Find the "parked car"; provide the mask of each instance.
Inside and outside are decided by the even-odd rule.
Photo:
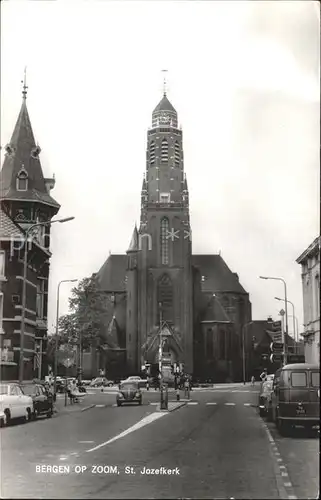
[[[294,425],[302,425],[306,428],[312,430],[312,428],[320,425],[320,402],[319,398],[320,378],[320,370],[318,365],[304,363],[288,364],[277,370],[273,381],[272,404],[272,418],[281,434],[287,434]]]
[[[142,403],[142,393],[140,389],[137,381],[125,381],[120,384],[119,393],[118,391],[116,398],[117,406],[120,406],[125,403],[138,403],[140,406]]]
[[[125,382],[134,382],[138,383],[139,388],[146,388],[147,380],[148,379],[143,379],[139,376],[131,376],[121,382],[121,384]]]
[[[91,387],[99,387],[103,386],[106,387],[106,386],[110,387],[114,385],[114,382],[110,380],[108,380],[104,377],[98,377],[94,379],[93,379],[90,384]]]
[[[272,415],[271,412],[272,411],[271,406],[271,398],[273,390],[273,381],[271,380],[266,380],[261,384],[261,388],[259,396],[259,413],[261,417],[266,417],[270,420]]]
[[[1,426],[9,425],[10,421],[19,418],[23,418],[27,421],[31,420],[33,409],[33,402],[31,397],[24,394],[19,384],[15,383],[0,383],[0,412]]]
[[[33,403],[33,410],[32,415],[35,420],[38,416],[45,415],[49,418],[53,416],[53,395],[48,391],[45,388],[42,384],[31,383],[27,383],[22,385],[22,389],[25,395],[31,396]]]

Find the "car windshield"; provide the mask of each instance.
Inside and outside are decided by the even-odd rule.
[[[1,384],[0,387],[0,395],[7,395],[8,391],[8,384]]]
[[[125,383],[121,384],[121,390],[137,390],[137,384],[136,384],[133,382],[129,383]]]
[[[29,395],[34,395],[36,392],[36,386],[34,385],[24,385],[22,388],[22,389],[24,393],[24,394]]]

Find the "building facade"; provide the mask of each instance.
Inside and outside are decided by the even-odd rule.
[[[317,237],[313,242],[298,258],[296,262],[301,265],[302,288],[303,296],[304,322],[304,331],[303,335],[304,341],[305,358],[307,363],[313,363],[320,364],[320,242],[321,238]]]
[[[55,184],[55,179],[44,177],[40,159],[41,149],[35,140],[26,104],[27,92],[24,84],[22,106],[10,141],[5,148],[5,156],[0,175],[0,198],[1,202],[0,221],[0,279],[1,291],[0,295],[1,329],[1,358],[2,378],[17,379],[19,366],[21,323],[24,251],[27,251],[26,307],[25,312],[24,357],[24,376],[26,380],[41,376],[45,373],[45,361],[43,354],[46,349],[47,326],[48,290],[50,251],[50,226],[39,226],[28,235],[28,240],[25,245],[26,230],[35,223],[48,222],[58,212],[60,205],[49,195]]]
[[[147,133],[146,168],[141,189],[141,213],[139,229],[135,226],[127,253],[122,255],[110,255],[96,275],[98,286],[113,300],[114,310],[105,333],[106,344],[112,336],[118,347],[113,349],[126,364],[126,373],[137,373],[146,362],[156,367],[158,361],[159,338],[166,339],[166,352],[172,364],[182,365],[185,372],[198,376],[221,380],[241,378],[241,345],[240,340],[242,325],[251,320],[251,305],[248,294],[239,282],[238,275],[230,270],[220,255],[193,255],[189,207],[189,193],[184,166],[183,136],[176,111],[165,94],[152,113],[152,123]]]

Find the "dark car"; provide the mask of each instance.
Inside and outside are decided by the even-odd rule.
[[[120,384],[119,391],[116,397],[117,405],[118,407],[125,403],[138,403],[140,406],[142,403],[142,393],[139,387],[138,382],[131,381],[129,382],[124,382]]]
[[[24,384],[22,387],[24,394],[30,396],[33,401],[33,418],[35,419],[41,415],[45,415],[49,418],[53,415],[53,397],[51,393],[46,390],[42,384],[32,383]]]
[[[259,413],[261,417],[267,417],[269,421],[272,417],[272,405],[271,398],[273,390],[273,380],[266,380],[261,384],[261,388],[259,396]]]

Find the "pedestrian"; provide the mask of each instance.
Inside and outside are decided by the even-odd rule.
[[[149,391],[149,379],[147,379],[146,386],[147,391]]]
[[[185,393],[184,391],[184,397],[188,396],[187,397],[189,400],[190,394],[189,395],[190,390],[190,385],[189,380],[187,377],[184,384]]]
[[[255,383],[255,378],[253,374],[252,376],[251,379],[251,383],[253,387]]]

